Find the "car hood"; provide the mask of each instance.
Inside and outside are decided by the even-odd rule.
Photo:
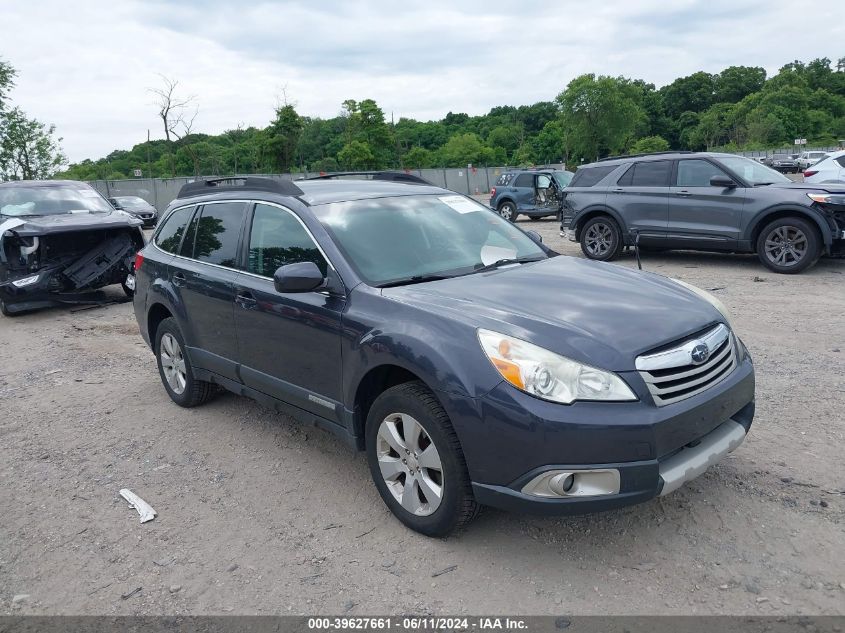
[[[10,217],[4,216],[0,217],[0,227],[6,226],[13,229],[19,236],[39,236],[51,234],[97,229],[107,229],[129,227],[140,227],[142,223],[140,219],[120,211],[112,211],[104,213],[79,213],[39,216]]]
[[[445,280],[383,290],[384,296],[440,314],[447,312],[474,327],[492,329],[533,343],[584,363],[616,371],[633,371],[636,356],[699,331],[724,319],[718,310],[695,293],[660,275],[630,269],[616,265],[559,255],[548,260]]]
[[[793,183],[776,183],[765,187],[768,189],[784,189],[800,191],[822,191],[837,194],[845,194],[845,185],[830,183],[817,183],[819,184],[800,182]]]

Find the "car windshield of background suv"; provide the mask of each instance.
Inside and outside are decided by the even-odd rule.
[[[112,210],[111,206],[94,190],[74,187],[54,186],[22,187],[15,186],[6,188],[0,188],[0,216],[16,217],[56,215],[75,213],[106,213]]]
[[[451,277],[470,273],[499,261],[515,259],[526,261],[547,258],[546,253],[523,232],[484,206],[462,196],[454,195],[416,195],[334,203],[313,207],[313,211],[358,273],[369,285],[378,286],[405,280],[410,281],[432,277]]]
[[[791,180],[777,171],[748,158],[737,156],[720,157],[718,161],[753,186],[762,185],[791,182]]]

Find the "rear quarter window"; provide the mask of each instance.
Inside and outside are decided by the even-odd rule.
[[[612,172],[618,168],[618,165],[611,165],[603,166],[583,167],[578,169],[569,185],[571,187],[591,187],[597,184]]]
[[[495,185],[499,187],[507,186],[513,178],[513,174],[506,173],[501,175],[500,175],[498,179],[496,180]]]
[[[157,247],[165,252],[175,254],[178,250],[182,241],[187,225],[190,220],[195,208],[194,206],[177,209],[166,217],[156,235],[154,241]]]

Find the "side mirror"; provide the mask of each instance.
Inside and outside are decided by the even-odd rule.
[[[736,188],[738,184],[730,178],[726,176],[721,175],[717,175],[710,178],[710,185],[714,187],[729,188]]]
[[[277,292],[282,293],[290,293],[309,292],[315,290],[323,284],[324,280],[323,274],[315,263],[310,261],[290,264],[285,265],[278,268],[274,275],[274,286]]]
[[[532,239],[535,243],[542,244],[543,240],[542,236],[537,232],[532,230],[526,230],[525,232],[528,237]]]

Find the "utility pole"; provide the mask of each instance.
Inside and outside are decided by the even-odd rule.
[[[148,178],[152,178],[151,164],[150,149],[150,131],[148,128],[147,133],[147,148]]]

